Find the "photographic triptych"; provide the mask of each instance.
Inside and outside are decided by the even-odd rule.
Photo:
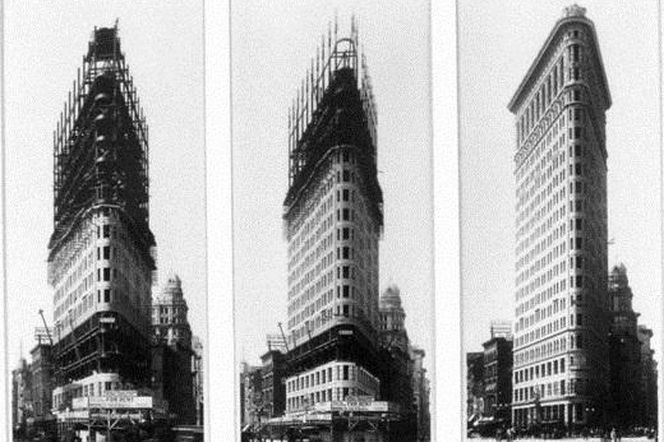
[[[5,0],[2,5],[3,283],[2,438],[9,441],[114,441],[407,442],[468,440],[657,440],[662,343],[662,11],[658,1],[459,1],[438,3],[427,1],[174,1],[49,2]]]

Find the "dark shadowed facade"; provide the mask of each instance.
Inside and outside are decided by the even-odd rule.
[[[483,354],[484,370],[484,415],[488,417],[493,417],[495,421],[504,422],[508,427],[511,420],[510,406],[512,395],[512,340],[502,336],[498,336],[491,339],[483,344],[484,350]]]
[[[609,341],[610,351],[610,382],[611,402],[609,406],[612,423],[624,429],[642,422],[642,405],[644,398],[641,382],[641,344],[638,337],[637,328],[637,322],[638,314],[633,311],[632,304],[633,294],[628,282],[625,265],[620,265],[613,268],[609,276],[610,327]]]
[[[195,354],[192,348],[192,337],[190,325],[187,318],[188,307],[183,295],[180,279],[176,274],[168,279],[161,292],[153,298],[152,311],[153,343],[151,360],[153,377],[152,381],[154,397],[167,402],[169,415],[175,424],[196,424],[197,412],[194,384],[196,374],[194,370]]]

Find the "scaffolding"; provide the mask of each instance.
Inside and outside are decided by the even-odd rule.
[[[126,228],[128,239],[152,272],[155,268],[153,253],[155,242],[149,224],[149,166],[148,127],[121,47],[117,23],[112,27],[94,29],[91,39],[53,134],[54,224],[48,247],[48,282],[54,287],[68,274],[80,253],[90,253],[103,218],[115,218]],[[149,384],[150,373],[147,332],[138,328],[119,311],[97,311],[81,323],[74,324],[71,315],[53,325],[53,361],[56,368],[56,385],[65,387],[65,406],[70,403],[77,388],[75,381],[91,374],[113,372],[141,387]]]
[[[312,190],[309,184],[316,179],[325,158],[341,147],[354,148],[357,153],[359,164],[364,173],[363,186],[370,202],[370,208],[381,229],[383,224],[382,193],[377,180],[377,116],[371,82],[366,64],[366,58],[358,49],[358,28],[352,18],[350,37],[338,38],[338,27],[335,19],[334,33],[328,24],[327,42],[323,35],[319,47],[288,111],[289,190],[284,203],[284,219],[293,221],[304,208],[300,203],[302,195]]]
[[[124,55],[121,51],[117,24],[111,28],[95,28],[86,54],[82,60],[82,67],[78,71],[53,134],[54,230],[49,242],[49,280],[63,269],[52,262],[62,247],[76,247],[81,245],[79,222],[91,210],[102,207],[118,208],[127,220],[134,241],[149,255],[149,250],[155,243],[149,228],[149,165],[148,128]]]

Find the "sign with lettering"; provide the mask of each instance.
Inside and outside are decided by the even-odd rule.
[[[153,398],[150,396],[138,396],[137,391],[133,390],[114,390],[106,392],[104,396],[94,396],[74,398],[72,403],[73,409],[94,409],[98,408],[111,409],[151,409],[153,405]]]

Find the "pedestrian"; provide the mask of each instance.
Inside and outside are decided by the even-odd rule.
[[[615,427],[611,430],[610,434],[611,442],[617,442],[617,435]]]

